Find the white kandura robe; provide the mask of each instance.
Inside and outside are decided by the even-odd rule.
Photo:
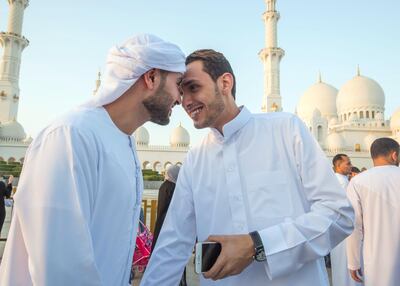
[[[349,269],[355,270],[361,268],[360,249],[362,247],[364,271],[364,282],[365,286],[396,286],[400,285],[400,168],[396,166],[391,166],[382,166],[374,167],[354,177],[350,182],[347,192],[348,197],[354,207],[355,213],[355,229],[352,235],[350,235],[347,241],[347,247],[348,265]]]
[[[360,286],[364,284],[354,281],[351,277],[349,271],[347,267],[346,242],[347,238],[341,242],[331,251],[330,255],[331,259],[332,279],[332,286]],[[343,193],[345,193],[349,182],[348,177],[339,173],[335,173],[336,176],[343,190]]]
[[[29,147],[15,199],[15,207],[10,230],[0,270],[0,285],[5,286],[24,285],[53,286],[67,285],[108,285],[113,286],[128,285],[137,228],[143,186],[139,163],[137,158],[133,140],[116,127],[103,107],[74,110],[42,131]]]
[[[200,285],[205,286],[217,285],[236,286],[312,286],[329,285],[323,257],[353,230],[353,210],[333,173],[328,160],[306,127],[296,116],[284,112],[252,115],[244,106],[239,114],[223,127],[224,137],[213,128],[201,145],[190,150],[180,172],[172,201],[154,251],[140,286],[177,286],[192,250],[197,235],[199,241],[205,241],[209,235],[245,234],[258,229],[263,242],[267,258],[265,262],[253,262],[240,274],[217,281],[207,280],[200,276]]]

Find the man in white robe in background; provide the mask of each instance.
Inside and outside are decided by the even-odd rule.
[[[324,154],[303,123],[295,115],[284,113],[252,114],[244,107],[238,107],[235,102],[235,78],[230,64],[222,54],[211,50],[200,50],[193,53],[186,59],[187,69],[181,86],[183,95],[182,105],[193,121],[196,128],[212,128],[200,145],[190,150],[180,172],[172,201],[159,237],[140,286],[177,286],[191,253],[197,236],[199,241],[209,240],[222,243],[222,251],[214,266],[200,277],[200,285],[259,286],[263,285],[286,286],[302,285],[306,286],[329,285],[323,257],[353,230],[353,210],[335,177]]]
[[[399,158],[399,143],[390,138],[379,138],[373,142],[370,149],[374,167],[359,174],[350,181],[347,191],[347,195],[355,210],[355,227],[354,231],[347,240],[348,267],[351,275],[355,281],[364,281],[365,286],[395,286],[400,285],[400,177]],[[363,266],[361,259],[361,252],[363,259]],[[359,273],[362,268],[364,273]]]
[[[144,34],[130,39],[120,46],[113,47],[109,53],[103,82],[96,96],[86,103],[60,118],[43,130],[31,144],[28,150],[15,199],[14,214],[0,270],[0,286],[24,285],[52,286],[67,285],[107,285],[111,286],[128,285],[138,223],[143,185],[140,165],[136,152],[135,143],[131,136],[135,129],[149,120],[162,125],[168,124],[172,107],[181,101],[177,83],[185,70],[185,56],[177,46],[152,35]]]
[[[346,238],[336,246],[330,253],[332,274],[332,286],[359,286],[363,284],[354,281],[351,277],[347,266],[346,243]],[[338,154],[334,156],[332,161],[335,174],[342,188],[343,193],[345,193],[349,182],[349,177],[351,173],[352,169],[352,165],[349,157],[345,154]]]

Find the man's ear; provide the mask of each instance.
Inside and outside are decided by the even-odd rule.
[[[155,83],[156,71],[154,68],[143,74],[144,83],[148,89],[153,89],[155,87]]]
[[[391,153],[390,156],[393,162],[398,162],[398,152],[395,151]]]
[[[225,73],[221,75],[220,80],[221,78],[222,89],[221,89],[223,94],[231,96],[232,92],[233,85],[234,83],[234,79],[232,74],[230,73]]]

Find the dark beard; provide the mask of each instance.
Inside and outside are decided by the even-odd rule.
[[[195,128],[200,129],[204,128],[209,127],[214,123],[220,114],[224,111],[225,107],[225,105],[223,101],[222,96],[218,89],[217,85],[215,83],[215,87],[214,94],[215,98],[213,102],[210,103],[207,107],[210,112],[210,113],[204,122],[201,126],[195,126]]]
[[[150,121],[157,124],[161,125],[165,125],[169,124],[170,120],[170,107],[172,102],[172,98],[164,89],[165,81],[161,81],[160,85],[155,94],[143,101],[143,104],[148,111],[150,115]]]

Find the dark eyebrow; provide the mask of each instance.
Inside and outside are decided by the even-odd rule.
[[[181,87],[185,87],[194,83],[196,83],[196,80],[187,80],[183,79],[180,84]]]

